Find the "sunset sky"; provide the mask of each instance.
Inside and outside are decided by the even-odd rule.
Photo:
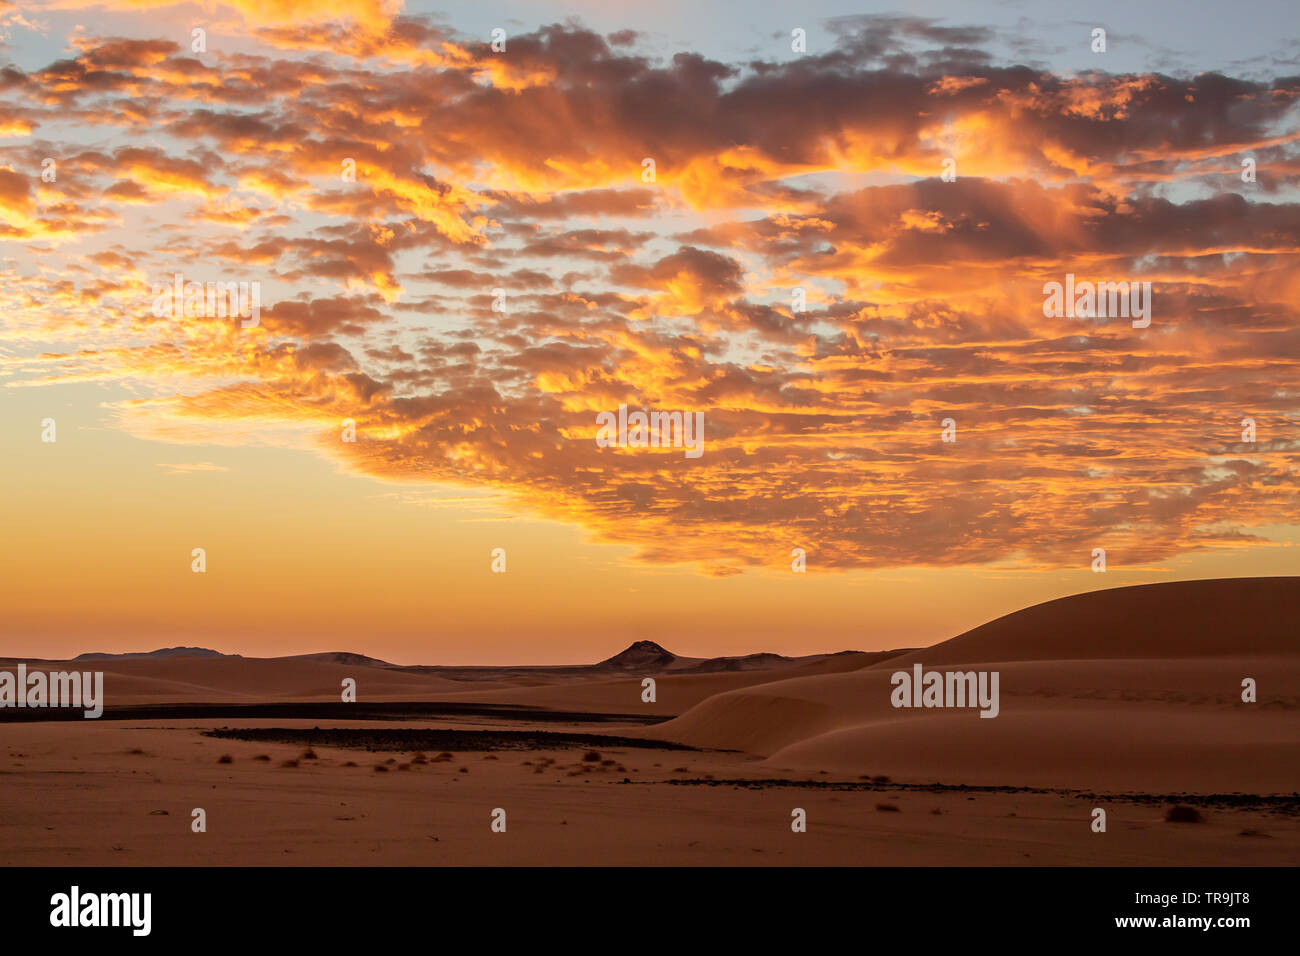
[[[346,649],[401,663],[572,663],[598,660],[641,638],[691,656],[773,651],[790,654],[927,645],[1025,605],[1088,589],[1185,578],[1300,573],[1300,7],[1286,2],[1097,4],[971,3],[396,2],[0,0],[0,655],[49,657],[194,644],[252,656]],[[705,451],[597,447],[596,415],[619,407],[704,413]],[[1045,317],[1043,285],[1066,278],[1152,283],[1152,319]],[[154,314],[155,291],[180,272],[188,282],[260,282],[261,320]],[[191,573],[192,549],[206,549],[207,573]],[[807,573],[791,572],[791,549],[806,550]],[[506,549],[507,573],[491,572],[492,549]],[[1106,549],[1107,573],[1093,573],[1093,548]],[[1107,30],[1107,52],[1092,51],[1094,27]],[[192,52],[192,28],[206,30],[206,52]],[[792,51],[792,29],[806,30],[807,52]]]

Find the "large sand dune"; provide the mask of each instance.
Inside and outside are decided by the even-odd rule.
[[[745,750],[765,757],[772,768],[882,774],[905,780],[1117,789],[1290,792],[1300,789],[1300,633],[1295,626],[1300,603],[1300,577],[1175,583],[1093,592],[1032,607],[984,625],[944,643],[848,673],[783,680],[718,694],[653,732],[695,746]],[[891,675],[918,663],[927,669],[960,664],[962,670],[997,670],[1000,675],[1000,714],[982,719],[976,709],[893,708]],[[1258,702],[1242,702],[1242,680],[1256,680]]]
[[[1124,658],[1180,658],[1210,656],[1300,654],[1300,576],[1182,581],[1084,592],[1023,609],[975,628],[939,645],[918,650],[891,663],[923,660],[927,665],[982,661]]]

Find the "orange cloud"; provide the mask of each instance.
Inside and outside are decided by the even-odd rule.
[[[161,441],[295,442],[379,480],[470,486],[633,549],[643,562],[693,564],[711,576],[787,564],[791,547],[806,547],[819,567],[1078,563],[1099,540],[1129,563],[1267,539],[1269,526],[1293,522],[1300,463],[1293,381],[1300,380],[1300,226],[1293,79],[1267,84],[1221,77],[1063,76],[1027,67],[880,65],[870,36],[794,63],[726,65],[686,51],[663,63],[574,25],[510,37],[508,55],[382,2],[343,8],[280,3],[240,9],[257,26],[257,53],[209,54],[210,70],[172,42],[83,38],[73,59],[8,76],[0,106],[44,139],[23,144],[0,173],[5,258],[22,264],[0,302],[17,319],[1,338],[0,374],[9,387],[110,380],[134,391],[112,405],[124,429]],[[148,284],[173,272],[260,283],[265,304],[256,328],[228,318],[153,316]],[[619,407],[704,413],[706,453],[597,445],[595,414]],[[1064,278],[1152,283],[1152,324],[1044,314],[1044,285]],[[1270,181],[1248,184],[1224,158],[1249,149]],[[58,182],[37,182],[44,153],[61,158]],[[337,440],[342,420],[356,423],[356,443]],[[1258,441],[1242,440],[1244,418],[1259,424]],[[903,40],[930,34],[901,20]]]

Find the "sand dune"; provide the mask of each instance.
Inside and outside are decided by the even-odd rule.
[[[1270,577],[1171,582],[1086,592],[1026,608],[972,629],[948,641],[898,657],[890,665],[920,660],[929,665],[981,661],[1119,658],[1175,658],[1229,655],[1271,655],[1300,653],[1300,633],[1295,626],[1300,609],[1300,577]]]
[[[1299,714],[1241,710],[1219,713],[1193,708],[1145,708],[1091,704],[1065,706],[1059,703],[1006,711],[995,720],[981,721],[969,714],[942,710],[924,718],[885,719],[809,737],[775,752],[764,765],[784,769],[820,768],[842,773],[882,773],[898,780],[1051,787],[1112,791],[1285,793],[1294,791],[1300,767],[1300,740],[1295,729]]]
[[[1300,789],[1300,646],[1293,621],[1300,602],[1300,578],[1272,578],[1153,585],[1080,595],[1017,612],[938,645],[848,673],[777,681],[718,694],[653,732],[695,746],[743,750],[763,756],[774,768],[882,774],[908,780],[1073,787],[1289,792]],[[960,663],[964,670],[997,670],[1000,675],[1000,715],[981,719],[976,709],[895,709],[890,703],[891,675],[918,662],[929,668]],[[1255,679],[1260,697],[1254,704],[1241,701],[1242,679]]]
[[[838,654],[771,670],[738,670],[733,672],[695,673],[670,672],[665,674],[649,672],[656,679],[656,702],[642,702],[642,675],[609,679],[502,685],[484,689],[463,690],[453,695],[455,700],[527,705],[563,710],[672,716],[682,713],[710,697],[732,690],[770,682],[778,676],[800,676],[828,674],[865,668],[876,662],[877,654]]]
[[[463,685],[448,679],[359,664],[339,664],[328,660],[309,658],[206,658],[182,657],[106,659],[28,665],[30,670],[84,670],[103,671],[106,703],[108,707],[143,703],[339,699],[342,679],[350,677],[357,681],[358,693],[369,699],[420,698],[450,690],[460,689]]]

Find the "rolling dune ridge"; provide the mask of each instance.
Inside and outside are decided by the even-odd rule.
[[[1168,583],[1085,593],[1018,611],[928,649],[910,652],[854,672],[784,680],[716,695],[654,731],[693,746],[741,749],[761,755],[772,769],[865,771],[907,779],[967,783],[1176,790],[1292,792],[1300,788],[1300,638],[1294,624],[1300,604],[1300,577]],[[995,719],[980,719],[974,709],[896,709],[890,704],[891,674],[919,663],[931,668],[1000,672],[1002,713]],[[1257,704],[1242,703],[1242,680],[1254,678],[1260,694]]]

